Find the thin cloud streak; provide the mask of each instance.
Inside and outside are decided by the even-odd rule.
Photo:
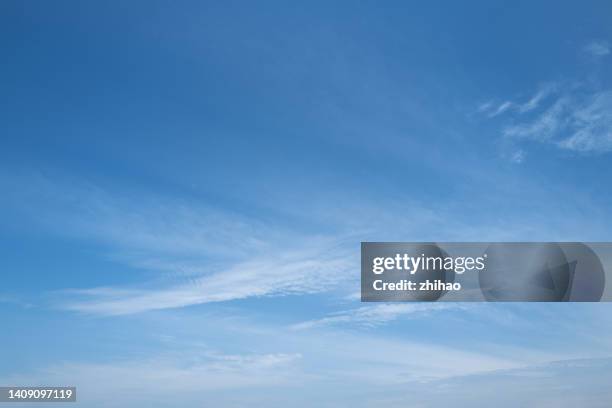
[[[499,104],[497,104],[492,101],[487,102],[479,106],[478,111],[490,118],[494,118],[503,114],[511,112],[516,112],[522,114],[530,112],[538,108],[545,99],[556,92],[557,88],[557,85],[553,83],[549,83],[540,87],[533,96],[523,103],[507,100]]]
[[[119,315],[137,313],[161,309],[182,307],[192,305],[241,299],[251,297],[274,296],[323,292],[343,281],[348,281],[356,267],[348,256],[340,253],[326,254],[321,250],[313,251],[266,257],[234,265],[225,270],[219,271],[203,277],[193,279],[187,284],[149,290],[137,290],[131,291],[120,288],[107,288],[66,291],[65,294],[86,299],[66,302],[60,306],[64,309],[87,313],[110,315]]]
[[[389,304],[385,303],[381,304],[368,305],[353,309],[343,311],[335,312],[323,318],[306,321],[290,326],[295,330],[301,330],[324,326],[341,325],[360,326],[373,327],[393,321],[401,317],[407,317],[411,318],[424,317],[439,311],[458,310],[465,310],[470,306],[453,303],[403,303]]]

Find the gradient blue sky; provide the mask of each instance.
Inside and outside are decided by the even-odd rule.
[[[413,241],[612,240],[612,2],[303,2],[82,2],[4,1],[0,3],[0,317],[0,385],[77,385],[81,407],[265,406],[272,407],[402,407],[459,406],[608,407],[612,402],[612,318],[608,304],[362,304],[358,301],[360,241]]]

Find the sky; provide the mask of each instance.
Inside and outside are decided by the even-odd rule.
[[[360,303],[359,298],[359,250],[361,241],[612,241],[612,4],[608,1],[555,2],[531,1],[410,2],[388,1],[293,2],[148,2],[2,1],[0,9],[0,385],[75,385],[79,402],[65,406],[108,407],[240,407],[258,405],[272,407],[424,407],[443,406],[608,407],[612,401],[612,318],[610,304]]]

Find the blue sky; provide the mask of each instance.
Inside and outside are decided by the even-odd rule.
[[[3,52],[0,81],[0,321],[0,384],[77,385],[80,405],[89,407],[250,406],[394,407],[399,406],[609,406],[612,398],[608,385],[612,365],[612,320],[608,304],[361,304],[358,299],[360,241],[611,241],[612,195],[612,5],[608,2],[489,2],[408,4],[404,2],[258,2],[111,2],[4,2],[0,6],[0,45]]]

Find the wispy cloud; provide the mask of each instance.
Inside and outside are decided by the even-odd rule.
[[[22,308],[27,309],[34,307],[32,303],[25,301],[22,299],[14,295],[8,294],[4,294],[0,293],[0,304],[14,305]]]
[[[478,107],[478,111],[485,117],[499,121],[500,125],[500,133],[503,137],[503,145],[510,148],[511,152],[504,155],[517,164],[523,162],[527,154],[525,147],[516,147],[529,141],[553,145],[560,149],[583,153],[606,153],[612,151],[612,90],[598,85],[599,81],[576,81],[551,82],[539,87],[527,101],[508,99],[500,103],[490,101]],[[604,40],[594,40],[584,45],[582,50],[592,56],[598,58],[608,55],[610,51],[610,44]]]
[[[536,119],[529,122],[515,124],[507,127],[503,131],[504,136],[512,138],[521,138],[542,141],[547,141],[552,139],[560,132],[561,128],[565,127],[567,119],[566,113],[569,101],[566,97],[558,99],[542,113],[536,117]]]
[[[579,94],[561,96],[549,107],[530,121],[516,123],[503,128],[503,135],[508,138],[515,139],[523,139],[553,144],[564,149],[588,153],[603,153],[612,151],[612,91],[600,91],[582,98]]]
[[[407,405],[405,395],[410,395],[411,406],[421,407],[444,406],[479,406],[514,407],[518,406],[547,408],[558,407],[568,408],[578,406],[603,408],[608,406],[612,396],[608,384],[608,373],[612,366],[612,358],[596,359],[561,360],[543,364],[532,365],[520,368],[503,370],[449,378],[433,381],[427,384],[417,383],[404,384],[401,391],[387,392],[383,398],[378,397],[362,401],[362,407],[374,406],[403,407]]]
[[[594,40],[585,45],[583,49],[585,52],[595,57],[602,57],[610,54],[610,46],[609,42],[602,40]]]
[[[517,392],[522,401],[548,402],[552,406],[560,401],[556,392],[564,383],[573,403],[598,401],[588,397],[591,392],[608,395],[606,374],[610,367],[610,360],[605,358],[573,359],[535,350],[506,347],[496,353],[473,337],[473,344],[450,344],[453,340],[445,337],[443,346],[435,337],[426,342],[409,341],[410,333],[404,333],[404,338],[322,329],[311,332],[294,333],[270,327],[274,335],[267,331],[250,337],[245,343],[246,347],[282,346],[283,352],[221,352],[201,346],[174,352],[162,352],[153,357],[139,357],[103,362],[64,362],[0,378],[1,383],[34,385],[63,384],[77,385],[80,402],[92,407],[151,406],[170,403],[182,406],[214,405],[219,406],[241,406],[256,401],[266,406],[285,406],[288,402],[296,406],[336,406],[341,403],[366,407],[379,406],[381,402],[389,406],[404,406],[407,389],[416,406],[434,401],[439,405],[452,401],[461,401],[461,405],[480,405],[485,401],[494,401],[500,392],[506,397]],[[317,389],[316,395],[310,395],[306,389]],[[275,393],[280,387],[288,392]]]
[[[150,272],[139,280],[115,275],[101,286],[68,288],[54,293],[53,305],[60,308],[89,314],[120,315],[256,297],[296,295],[335,291],[342,297],[357,290],[359,277],[358,242],[365,240],[476,240],[515,239],[525,234],[553,239],[562,228],[576,228],[568,222],[555,220],[551,225],[538,224],[521,214],[519,218],[496,219],[485,224],[470,222],[459,210],[432,206],[424,207],[414,203],[406,196],[385,202],[384,208],[362,198],[339,210],[327,207],[310,213],[314,222],[326,225],[328,234],[315,234],[307,227],[277,220],[273,222],[217,208],[195,200],[187,201],[141,191],[108,190],[79,181],[66,182],[60,177],[24,176],[18,180],[12,175],[10,182],[0,179],[15,207],[26,215],[17,218],[41,224],[54,232],[84,242],[97,244],[96,249],[106,262],[109,256],[119,267]],[[332,324],[351,321],[363,325],[414,312],[410,307],[391,306],[338,313],[310,325]],[[544,202],[548,199],[539,188],[523,184]],[[11,204],[4,201],[4,209]]]
[[[558,142],[560,147],[567,149],[586,152],[607,152],[612,151],[612,91],[606,91],[595,94],[584,103],[576,107],[571,114],[571,133],[569,137],[563,139]]]
[[[178,405],[195,405],[194,401],[205,401],[217,397],[225,391],[232,390],[298,385],[296,373],[302,355],[289,353],[247,354],[227,354],[190,350],[190,354],[161,355],[150,359],[118,361],[103,363],[80,363],[70,362],[49,366],[27,374],[16,374],[9,377],[2,378],[3,384],[27,384],[31,386],[43,386],[49,384],[69,384],[77,386],[79,401],[89,406],[104,407],[137,406],[155,406],[162,400],[182,401]]]
[[[465,310],[469,306],[455,303],[400,303],[392,304],[385,303],[381,304],[368,305],[344,311],[335,312],[323,318],[306,321],[293,325],[292,328],[298,330],[307,329],[316,327],[347,324],[353,326],[367,326],[371,327],[383,324],[397,319],[401,317],[425,317],[435,312],[449,310]]]
[[[537,109],[544,100],[555,92],[557,85],[553,83],[549,83],[542,86],[528,99],[524,101],[515,101],[507,100],[500,103],[496,103],[493,101],[485,102],[478,107],[478,111],[490,118],[493,118],[508,112],[515,112],[523,114],[531,111]]]
[[[507,144],[514,145],[530,141],[554,145],[561,149],[584,153],[604,153],[612,151],[612,90],[590,90],[583,86],[566,86],[564,90],[561,84],[547,86],[545,89],[538,90],[529,101],[523,104],[508,102],[489,112],[487,116],[491,118],[498,116],[503,117],[500,132]],[[526,157],[526,149],[514,147],[508,156],[512,162],[521,163]],[[513,106],[517,109],[500,109],[505,106]]]
[[[513,102],[508,101],[506,101],[502,103],[495,109],[488,114],[489,117],[494,117],[499,115],[505,112],[514,106]]]
[[[380,335],[340,331],[324,328],[315,331],[298,333],[277,327],[259,327],[254,333],[246,322],[232,329],[232,333],[240,338],[239,348],[252,351],[222,352],[200,344],[174,344],[170,350],[156,351],[154,355],[141,355],[101,362],[70,361],[46,366],[29,372],[0,377],[0,383],[37,385],[54,384],[69,384],[77,386],[82,403],[92,406],[151,406],[150,401],[171,398],[179,405],[192,406],[204,404],[227,406],[229,394],[246,395],[251,402],[263,391],[278,387],[302,389],[309,388],[320,390],[327,398],[348,397],[354,398],[355,394],[346,390],[341,384],[351,384],[351,389],[387,387],[394,387],[414,381],[423,382],[502,369],[519,368],[534,360],[528,354],[512,359],[469,345],[455,346],[441,345],[439,341],[417,342],[406,339],[395,339]],[[210,323],[215,330],[223,330],[214,319]],[[230,333],[221,331],[223,339],[229,339]],[[282,393],[283,400],[294,394]],[[123,396],[120,402],[112,398],[117,395]],[[198,337],[202,337],[202,330],[196,330]]]
[[[549,83],[540,87],[540,88],[529,100],[522,104],[518,105],[518,112],[523,113],[529,112],[539,107],[542,102],[549,96],[557,91],[557,84],[553,83]]]
[[[522,163],[525,159],[526,155],[525,151],[521,149],[519,149],[511,153],[510,158],[511,161],[518,164]]]
[[[61,308],[88,313],[114,315],[255,297],[310,293],[327,291],[338,283],[357,276],[358,263],[352,252],[355,242],[339,234],[328,236],[305,232],[297,228],[269,222],[192,201],[188,202],[143,192],[109,192],[99,187],[80,183],[56,182],[44,177],[28,177],[12,195],[20,210],[28,212],[28,218],[44,224],[62,234],[102,244],[99,248],[116,262],[138,269],[156,272],[149,282],[127,285],[121,281],[113,285],[83,289],[63,290],[57,298]],[[42,212],[37,204],[42,201],[48,203]]]
[[[253,297],[311,293],[326,291],[348,278],[355,266],[348,255],[341,252],[326,253],[324,246],[283,254],[270,254],[248,261],[230,265],[226,268],[201,276],[193,278],[183,284],[153,289],[98,288],[83,290],[64,291],[64,295],[71,295],[74,299],[63,303],[62,307],[69,310],[96,314],[117,315],[143,312],[151,310],[181,307],[191,305],[232,300]]]

